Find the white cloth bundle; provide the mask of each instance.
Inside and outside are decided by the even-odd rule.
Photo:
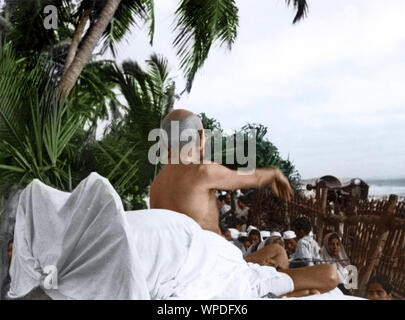
[[[126,219],[120,198],[107,179],[93,173],[82,181],[71,194],[59,191],[49,187],[37,180],[33,180],[23,191],[20,196],[15,225],[13,258],[10,269],[11,283],[8,295],[12,298],[22,297],[40,285],[50,297],[56,299],[150,299],[143,273],[142,264],[138,256]],[[55,266],[57,271],[57,289],[49,289],[44,288],[46,266]]]

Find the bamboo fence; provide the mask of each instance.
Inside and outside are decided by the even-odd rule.
[[[313,232],[320,246],[324,235],[329,232],[334,231],[342,235],[342,242],[351,264],[357,267],[359,288],[354,294],[359,295],[364,295],[366,286],[371,277],[377,275],[385,277],[393,287],[393,295],[398,298],[405,299],[405,202],[399,202],[397,196],[391,195],[389,199],[375,200],[356,200],[346,201],[342,204],[327,202],[327,188],[321,188],[317,193],[316,197],[309,198],[297,193],[292,202],[286,203],[271,194],[268,189],[259,189],[251,199],[251,207],[248,223],[263,226],[278,226],[279,231],[290,229],[290,223],[298,217],[305,216],[312,222]]]

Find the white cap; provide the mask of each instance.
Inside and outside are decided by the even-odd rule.
[[[264,231],[260,231],[261,236],[263,239],[266,238],[270,237],[271,235],[270,231],[268,231],[262,230]]]
[[[229,231],[231,235],[231,238],[235,240],[236,239],[238,239],[240,233],[239,230],[238,230],[234,228],[228,228]]]
[[[281,233],[277,232],[271,232],[270,235],[270,237],[282,237]]]
[[[292,239],[296,238],[296,235],[294,231],[288,230],[290,231],[285,231],[283,235],[283,239],[286,240]]]
[[[254,227],[256,226],[250,225],[247,229],[246,231],[249,233],[250,231],[254,229],[258,230],[258,228]]]
[[[239,237],[248,237],[248,233],[246,232],[240,232]]]

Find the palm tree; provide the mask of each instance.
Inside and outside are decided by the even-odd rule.
[[[73,3],[66,0],[7,0],[0,22],[0,33],[10,25],[8,32],[8,38],[17,41],[17,52],[24,52],[24,56],[30,56],[34,52],[43,52],[45,48],[52,48],[55,43],[63,43],[63,50],[58,50],[53,55],[55,60],[61,64],[62,74],[59,86],[61,94],[66,97],[71,91],[85,66],[89,61],[95,48],[100,41],[104,39],[103,49],[110,48],[114,54],[114,44],[123,38],[132,25],[137,25],[140,21],[149,22],[149,35],[152,44],[154,32],[154,0],[83,0]],[[176,20],[174,29],[175,37],[173,44],[180,59],[180,65],[184,72],[187,80],[186,90],[190,91],[195,74],[207,58],[212,45],[216,42],[227,45],[230,49],[236,38],[239,18],[235,0],[212,0],[208,1],[192,0],[180,0],[175,14]],[[42,27],[43,15],[42,9],[47,4],[52,4],[58,7],[58,15],[61,26],[56,30],[47,30]],[[285,0],[288,5],[293,4],[297,12],[292,23],[297,22],[305,16],[307,11],[307,0]]]
[[[142,200],[148,193],[148,188],[159,168],[148,161],[148,151],[155,142],[148,140],[148,134],[152,129],[159,128],[163,117],[173,108],[174,100],[178,97],[175,93],[175,83],[170,76],[167,59],[154,54],[146,61],[147,67],[144,71],[137,62],[131,61],[126,61],[119,67],[110,72],[111,80],[115,82],[126,101],[126,106],[120,106],[124,114],[120,119],[116,119],[107,129],[103,138],[98,144],[94,154],[97,164],[97,171],[108,178],[122,198],[127,209],[142,208]]]
[[[218,41],[221,45],[226,44],[230,49],[236,38],[239,18],[235,0],[212,0],[208,1],[192,0],[180,0],[176,12],[175,36],[174,45],[180,58],[180,65],[184,72],[187,80],[186,90],[190,91],[195,74],[207,58],[213,43]],[[152,42],[154,30],[154,0],[127,1],[123,0],[108,0],[100,1],[103,5],[101,10],[97,11],[97,19],[90,26],[85,36],[79,41],[80,36],[84,29],[84,25],[90,16],[89,4],[95,1],[83,1],[80,17],[73,40],[69,49],[68,58],[65,64],[63,77],[59,86],[62,96],[67,96],[70,92],[97,44],[105,32],[110,30],[111,39],[123,37],[130,24],[117,24],[123,28],[116,28],[117,32],[111,32],[114,28],[111,22],[115,15],[116,11],[121,11],[123,20],[117,17],[117,21],[135,21],[133,16],[138,15],[143,19],[151,21],[150,36]],[[286,0],[287,5],[293,4],[297,11],[293,24],[305,16],[307,9],[307,2],[303,0]],[[119,9],[124,4],[128,6],[132,4],[133,11]]]
[[[124,35],[129,29],[139,19],[150,21],[150,33],[152,39],[154,26],[153,13],[153,0],[83,0],[78,8],[79,16],[74,35],[68,51],[67,58],[65,62],[64,71],[59,87],[62,96],[67,96],[70,92],[84,67],[90,58],[100,39],[105,38],[104,48],[108,47],[113,50],[113,43],[122,39]],[[87,32],[83,35],[87,22],[91,22]]]

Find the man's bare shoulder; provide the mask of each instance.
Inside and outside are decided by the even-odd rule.
[[[224,172],[229,171],[228,167],[227,169],[226,167],[214,162],[205,162],[201,164],[196,165],[198,166],[197,170],[204,176],[208,177],[217,175]]]

